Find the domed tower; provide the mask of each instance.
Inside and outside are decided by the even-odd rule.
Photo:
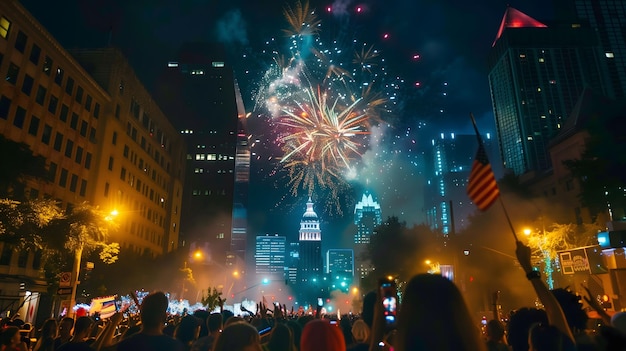
[[[306,206],[306,210],[302,218],[299,233],[299,260],[297,276],[298,285],[298,289],[302,294],[303,303],[315,304],[315,299],[320,296],[322,284],[321,280],[323,271],[323,265],[321,244],[322,236],[319,219],[313,208],[314,204],[309,196]]]

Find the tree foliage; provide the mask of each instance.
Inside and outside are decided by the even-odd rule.
[[[366,289],[374,289],[379,278],[389,275],[395,276],[402,280],[407,280],[413,275],[420,272],[426,272],[427,268],[424,262],[428,259],[446,261],[448,254],[445,249],[445,239],[440,233],[434,232],[426,225],[419,225],[408,229],[405,222],[400,222],[397,217],[389,217],[383,224],[376,229],[375,234],[371,238],[365,254],[375,268],[364,283]]]
[[[616,219],[626,217],[625,211],[626,207],[626,196],[624,189],[626,182],[626,137],[623,132],[626,128],[626,121],[623,115],[624,109],[622,105],[616,112],[607,111],[589,120],[587,128],[589,136],[584,153],[580,159],[564,161],[564,163],[575,177],[580,180],[581,188],[580,198],[582,203],[591,210],[592,215],[606,212],[609,207],[613,210]]]
[[[201,303],[206,306],[208,311],[212,311],[219,307],[223,306],[226,300],[221,298],[222,292],[215,287],[209,288],[207,290],[202,292],[202,296]]]

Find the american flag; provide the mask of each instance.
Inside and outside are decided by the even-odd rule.
[[[473,201],[479,209],[483,211],[489,208],[497,199],[499,195],[499,190],[490,164],[482,142],[480,142],[478,150],[471,170],[467,187],[467,192],[471,201]]]

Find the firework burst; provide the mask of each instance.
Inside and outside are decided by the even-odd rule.
[[[275,136],[267,139],[276,141],[282,152],[275,174],[286,174],[291,194],[296,197],[300,192],[325,198],[328,212],[341,214],[340,198],[343,191],[350,187],[346,176],[358,174],[361,155],[368,149],[370,129],[381,121],[383,113],[391,110],[389,106],[390,94],[383,92],[392,85],[385,82],[384,61],[373,46],[358,43],[352,38],[342,42],[337,39],[325,41],[321,39],[321,22],[307,3],[298,3],[293,7],[287,7],[284,12],[290,28],[284,31],[289,35],[289,55],[281,55],[279,49],[271,50],[273,63],[263,76],[255,98],[257,108],[262,108],[271,115],[268,127]]]

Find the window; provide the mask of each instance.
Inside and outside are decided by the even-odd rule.
[[[73,149],[73,144],[74,144],[72,140],[68,139],[66,143],[65,154],[66,157],[70,158],[72,157]]]
[[[126,170],[123,166],[121,169],[120,175],[120,179],[122,180],[125,180],[126,176]]]
[[[52,132],[52,128],[50,125],[46,124],[44,127],[41,140],[43,144],[49,145],[51,137]]]
[[[92,156],[92,154],[88,152],[86,153],[85,162],[85,169],[89,170],[90,168]]]
[[[69,110],[68,106],[64,104],[63,103],[60,112],[59,119],[64,122],[66,123]]]
[[[81,119],[80,135],[84,137],[88,136],[87,135],[87,133],[88,123],[86,121],[82,120]]]
[[[75,130],[77,130],[78,122],[78,115],[76,113],[72,113],[72,114],[70,122],[70,127]]]
[[[82,158],[84,149],[81,146],[77,146],[75,157],[75,161],[78,165],[79,164],[82,162]]]
[[[22,87],[22,92],[27,95],[30,96],[34,83],[34,79],[30,76],[27,74],[25,74],[24,77]]]
[[[80,188],[79,195],[84,197],[86,193],[87,180],[81,179],[81,183]]]
[[[14,85],[16,84],[18,75],[19,73],[19,68],[16,64],[10,63],[6,76],[5,80],[10,83]]]
[[[96,129],[93,127],[90,128],[90,133],[89,137],[90,141],[95,143],[96,141]]]
[[[76,94],[75,98],[77,102],[82,103],[82,100],[84,91],[82,87],[78,86],[76,93]]]
[[[72,174],[71,176],[70,183],[70,191],[75,192],[76,192],[78,180],[78,176],[76,174]]]
[[[70,77],[68,77],[66,85],[65,90],[67,94],[72,95],[74,86],[74,80]]]
[[[115,114],[116,119],[118,119],[119,121],[120,117],[120,106],[118,105],[116,105]]]
[[[109,182],[105,183],[104,192],[104,196],[107,197],[108,197],[109,189],[109,183],[107,183]]]
[[[85,104],[85,108],[87,111],[91,111],[92,99],[93,98],[89,95],[87,95]]]
[[[60,152],[63,140],[63,134],[56,132],[54,144],[53,149]]]
[[[9,33],[11,23],[6,17],[2,16],[1,18],[0,16],[0,37],[6,39]]]
[[[111,172],[113,169],[114,158],[111,155],[109,158],[108,164],[108,168]]]
[[[32,135],[37,136],[38,132],[39,124],[40,124],[40,120],[39,118],[35,116],[31,116],[30,123],[28,131],[28,133]]]
[[[100,104],[99,103],[95,103],[94,109],[94,113],[93,114],[96,119],[99,117],[100,108]]]
[[[114,131],[112,137],[112,144],[115,145],[116,145],[117,139],[117,132]]]
[[[41,53],[41,49],[38,45],[34,44],[33,43],[30,54],[29,59],[33,64],[38,65]]]
[[[59,184],[61,187],[65,187],[67,183],[68,171],[67,169],[63,168],[62,169],[60,175]]]
[[[4,96],[0,96],[0,118],[4,119],[8,119],[8,114],[11,103],[12,100]]]
[[[56,178],[56,175],[58,166],[56,163],[52,162],[51,162],[49,166],[48,173],[48,179],[52,182],[54,182]]]
[[[52,94],[49,102],[48,111],[53,114],[56,114],[56,110],[58,105],[58,98],[53,95]]]
[[[37,103],[43,106],[47,90],[43,87],[44,86],[39,85],[36,95],[36,97],[35,99]]]
[[[14,121],[13,123],[15,127],[21,128],[23,127],[26,114],[26,110],[23,108],[19,106],[18,106],[16,111]]]
[[[42,69],[42,70],[45,74],[49,76],[51,73],[52,69],[53,61],[50,57],[46,55]]]
[[[28,38],[26,34],[20,30],[17,35],[15,42],[15,47],[19,52],[24,53],[24,52]]]
[[[2,253],[0,257],[0,265],[10,265],[10,263],[13,252],[9,245],[5,243],[3,246]],[[4,18],[5,17],[1,18],[4,19]]]
[[[27,264],[28,256],[28,251],[26,250],[22,250],[18,252],[18,256],[17,263],[18,267],[23,268],[25,268]]]
[[[60,67],[57,67],[57,68],[54,80],[57,85],[61,86],[63,81],[64,74],[64,70]]]

